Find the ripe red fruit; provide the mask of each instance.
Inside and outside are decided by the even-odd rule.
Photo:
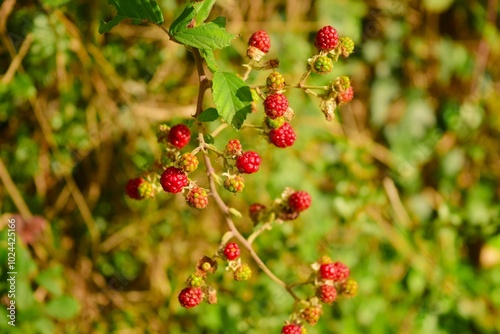
[[[169,167],[165,169],[161,175],[160,182],[164,191],[171,193],[177,193],[183,190],[181,189],[185,187],[189,184],[188,183],[187,176],[185,172],[175,167]]]
[[[276,146],[281,148],[285,148],[293,145],[296,139],[296,133],[288,122],[285,122],[282,126],[277,129],[273,129],[269,132],[268,136],[271,143]]]
[[[305,210],[310,207],[312,201],[311,197],[307,192],[303,191],[297,191],[290,195],[288,199],[288,204],[293,211],[297,212],[301,212]]]
[[[201,288],[195,287],[187,287],[180,292],[178,296],[178,299],[182,307],[188,308],[186,309],[192,308],[200,304],[203,298],[203,293]]]
[[[269,50],[271,45],[269,36],[266,31],[262,30],[261,30],[254,32],[251,36],[248,43],[249,46],[252,46],[258,49],[264,53],[267,53]]]
[[[236,165],[236,166],[240,172],[241,173],[251,174],[257,172],[259,169],[261,162],[261,157],[256,152],[252,151],[247,151],[237,158]]]
[[[329,304],[334,302],[337,296],[337,292],[334,286],[326,284],[318,287],[316,291],[316,296],[324,303]]]
[[[344,264],[340,262],[336,262],[334,263],[325,263],[320,266],[319,272],[322,279],[328,280],[332,280],[335,282],[339,282],[343,281],[349,277],[350,271],[348,267]]]
[[[289,105],[288,99],[284,95],[279,93],[275,93],[267,96],[264,102],[264,107],[266,115],[271,119],[275,119],[284,115],[288,109]]]
[[[334,49],[338,45],[339,41],[339,37],[337,33],[336,29],[330,26],[325,26],[319,30],[316,36],[315,42],[315,46],[321,51],[330,51]]]
[[[189,129],[186,125],[182,124],[177,124],[171,128],[168,135],[168,139],[169,143],[176,147],[176,148],[181,149],[189,143],[191,137],[191,133]]]
[[[343,92],[339,93],[338,98],[339,104],[345,104],[351,101],[353,97],[354,93],[353,87],[351,86],[348,88]]]
[[[142,183],[146,182],[144,179],[140,178],[133,178],[135,179],[130,179],[126,184],[125,188],[125,192],[128,197],[132,199],[139,200],[143,199],[139,192],[139,187]]]
[[[238,258],[240,254],[240,250],[238,244],[234,242],[229,242],[231,243],[227,243],[224,249],[224,254],[227,258],[229,260],[234,260]]]
[[[286,324],[282,329],[281,334],[302,334],[302,327],[301,325],[293,324]]]

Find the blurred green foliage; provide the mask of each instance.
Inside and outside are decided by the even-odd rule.
[[[226,16],[229,32],[243,36],[215,55],[221,69],[242,73],[247,38],[255,30],[266,29],[273,39],[269,58],[280,58],[280,69],[288,83],[297,83],[313,51],[314,33],[328,23],[356,42],[355,54],[335,67],[333,75],[351,75],[356,98],[341,110],[333,123],[327,123],[319,110],[318,101],[294,89],[287,92],[297,117],[293,121],[299,140],[285,151],[273,147],[250,130],[227,130],[214,140],[218,147],[237,136],[245,145],[262,153],[264,163],[259,173],[248,177],[243,195],[224,195],[230,205],[244,212],[251,202],[269,203],[287,186],[310,191],[315,204],[298,219],[264,233],[254,246],[271,269],[288,283],[309,277],[309,265],[324,253],[349,265],[360,286],[358,297],[324,308],[324,315],[310,333],[500,333],[500,97],[500,39],[496,1],[471,2],[460,0],[422,1],[237,1],[217,1],[216,14]],[[123,185],[160,152],[154,136],[156,124],[188,119],[195,109],[197,79],[192,56],[155,26],[122,23],[105,36],[98,33],[99,21],[112,18],[113,8],[99,1],[43,1],[36,3],[25,1],[6,1],[0,22],[0,158],[18,193],[4,183],[0,186],[1,299],[6,305],[7,219],[18,212],[17,273],[18,327],[7,327],[5,307],[0,308],[0,331],[12,333],[250,333],[277,332],[291,311],[292,299],[255,267],[247,253],[241,256],[252,264],[255,275],[246,283],[236,282],[221,268],[214,279],[220,302],[186,311],[177,304],[177,293],[201,256],[213,254],[226,227],[215,206],[201,212],[188,208],[180,196],[161,195],[155,200],[134,202],[124,198]],[[181,9],[182,1],[159,0],[167,28]],[[248,218],[238,220],[240,230],[248,234],[253,229]],[[251,73],[251,83],[262,83],[268,72]],[[19,206],[20,199],[37,219],[28,217]],[[327,79],[313,75],[311,83],[324,84]],[[248,121],[260,122],[262,116],[254,113]],[[195,175],[204,184],[204,172]]]

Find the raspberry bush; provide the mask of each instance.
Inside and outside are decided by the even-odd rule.
[[[477,2],[469,12],[466,1],[385,2],[299,1],[193,1],[189,10],[182,1],[155,1],[127,0],[83,7],[81,2],[43,0],[38,2],[2,1],[0,13],[0,234],[2,262],[7,264],[8,220],[16,219],[17,289],[18,321],[15,327],[0,321],[0,333],[101,333],[138,331],[156,333],[275,333],[288,324],[298,325],[303,333],[392,331],[415,332],[500,332],[498,295],[499,174],[498,69],[495,62],[499,58],[498,9],[494,1]],[[264,100],[275,93],[285,96],[289,104],[284,115],[266,114]],[[257,173],[240,173],[237,158],[250,150],[262,158]],[[178,297],[185,288],[201,288],[200,303],[187,310]],[[290,195],[304,190],[312,197],[310,207],[300,212],[292,207]],[[326,24],[335,28],[339,44],[330,50],[326,32],[316,47],[317,34]],[[6,281],[0,286],[3,320],[10,300]],[[225,244],[237,243],[241,254],[232,260],[223,253]],[[332,269],[336,261],[348,265],[349,276],[325,269],[322,279],[321,266]],[[160,176],[170,167],[183,171],[172,176],[165,192]],[[266,274],[255,255],[286,287]],[[230,231],[228,217],[248,244]],[[102,36],[96,30],[105,31],[126,17],[126,21]],[[320,301],[331,299],[333,290],[337,293],[332,305]],[[211,189],[209,177],[214,180],[216,193]],[[252,34],[261,31],[252,46]],[[207,170],[206,157],[214,170]]]
[[[243,214],[226,203],[220,193],[221,187],[234,194],[243,193],[245,184],[243,174],[257,174],[261,168],[268,168],[269,162],[262,158],[256,146],[242,145],[240,139],[232,139],[228,142],[218,142],[217,137],[222,131],[253,129],[256,133],[250,136],[267,138],[269,143],[279,148],[288,148],[300,139],[291,124],[296,112],[285,94],[288,90],[298,89],[319,99],[319,105],[327,120],[332,120],[338,105],[348,103],[352,98],[352,87],[348,76],[332,78],[329,84],[324,86],[308,86],[306,82],[310,74],[328,75],[340,56],[347,57],[353,50],[352,40],[343,37],[340,41],[336,29],[327,25],[318,31],[314,44],[319,51],[304,63],[306,70],[297,84],[287,84],[283,74],[277,71],[279,59],[264,60],[273,43],[265,30],[256,31],[248,38],[247,63],[243,65],[245,70],[241,75],[219,71],[213,51],[230,45],[235,36],[224,29],[222,19],[206,22],[215,1],[206,0],[187,4],[183,11],[166,32],[171,40],[189,48],[193,54],[199,77],[198,101],[191,120],[170,126],[166,124],[159,125],[157,133],[158,143],[164,144],[164,153],[151,168],[142,171],[142,176],[129,181],[125,187],[127,196],[136,200],[153,197],[161,189],[173,196],[182,192],[188,205],[196,209],[204,209],[214,204],[225,216],[228,232],[221,234],[222,240],[214,256],[206,255],[197,262],[195,271],[187,278],[185,287],[177,294],[180,305],[188,309],[198,306],[203,299],[210,304],[217,303],[217,288],[211,277],[217,272],[218,262],[226,262],[226,270],[231,271],[234,280],[238,282],[250,281],[255,273],[251,265],[242,260],[241,252],[246,253],[260,269],[257,274],[265,274],[293,298],[295,305],[289,318],[282,329],[282,333],[304,333],[306,324],[315,326],[323,312],[321,303],[330,304],[337,299],[337,291],[342,291],[351,298],[358,287],[350,275],[349,268],[340,262],[325,261],[328,257],[323,257],[311,266],[311,279],[296,283],[287,283],[276,275],[261,259],[252,244],[260,234],[287,221],[296,220],[315,203],[307,191],[286,188],[278,198],[268,206],[257,204],[249,205],[249,218],[255,227],[253,232],[245,236],[239,229],[235,221],[243,218]],[[252,72],[269,71],[263,84],[249,83]],[[262,124],[248,124],[247,115],[253,111],[262,115]],[[208,179],[192,176],[199,167],[199,160],[203,161]],[[209,134],[206,124],[220,119],[222,123],[217,132]],[[206,94],[211,89],[213,106],[207,107]],[[307,285],[312,288],[302,296],[295,291],[300,287],[302,291]],[[196,145],[189,146],[193,137]],[[240,134],[243,138],[248,135],[245,131]],[[223,164],[216,163],[216,159],[221,159]],[[260,109],[258,100],[262,101]]]

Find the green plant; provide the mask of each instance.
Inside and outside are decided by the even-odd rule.
[[[198,271],[187,280],[187,286],[179,295],[180,305],[190,308],[198,305],[202,294],[209,303],[214,303],[216,288],[208,281],[208,274],[215,273],[217,260],[228,260],[228,269],[232,270],[235,281],[247,281],[253,272],[247,263],[242,263],[238,256],[227,253],[221,254],[220,249],[234,237],[250,254],[262,271],[291,295],[296,303],[290,319],[300,322],[304,315],[298,309],[299,305],[315,312],[307,312],[306,322],[314,324],[318,321],[320,313],[315,311],[318,303],[313,291],[308,297],[301,297],[293,290],[298,287],[310,285],[316,287],[331,279],[335,282],[343,282],[349,277],[349,269],[341,263],[323,263],[321,269],[314,265],[309,279],[299,283],[285,283],[262,261],[252,243],[263,232],[285,221],[298,219],[300,213],[311,206],[312,200],[309,193],[288,188],[263,215],[252,215],[255,225],[254,232],[245,237],[239,230],[233,220],[242,218],[243,214],[225,202],[219,193],[221,186],[234,193],[242,192],[244,184],[243,174],[257,173],[263,161],[257,152],[244,149],[236,139],[224,144],[224,153],[217,146],[217,137],[223,131],[241,130],[240,136],[248,136],[247,131],[263,136],[268,136],[271,143],[280,148],[290,147],[297,137],[290,123],[295,116],[284,93],[289,89],[299,89],[306,93],[320,98],[322,109],[328,120],[332,120],[337,105],[344,104],[352,100],[352,88],[348,77],[339,77],[324,86],[310,86],[305,83],[312,72],[324,75],[330,73],[340,54],[347,56],[354,48],[346,42],[339,44],[337,31],[329,25],[318,31],[315,44],[320,52],[309,60],[307,70],[296,85],[286,84],[282,74],[276,72],[280,60],[262,61],[272,45],[268,34],[262,30],[256,32],[249,38],[247,55],[251,60],[243,66],[247,69],[242,75],[220,70],[213,51],[229,46],[235,36],[225,30],[225,18],[221,17],[206,22],[216,1],[205,0],[188,3],[178,17],[173,21],[168,30],[164,28],[161,12],[154,1],[115,5],[118,15],[109,22],[101,24],[100,33],[108,32],[123,17],[146,21],[156,24],[166,32],[171,40],[185,46],[194,56],[199,79],[199,92],[193,119],[184,124],[160,125],[157,135],[158,142],[166,144],[163,154],[151,169],[143,170],[141,178],[130,180],[140,188],[144,178],[153,183],[161,183],[164,191],[174,194],[182,192],[190,206],[199,209],[205,209],[210,201],[214,201],[224,215],[229,230],[223,237],[215,256],[205,256],[198,264]],[[208,177],[208,191],[197,185],[201,180],[188,179],[186,172],[194,169],[186,159],[195,160],[198,154],[203,159]],[[246,119],[260,100],[266,115],[262,124],[249,124]],[[264,85],[246,83],[252,71],[271,71]],[[181,155],[181,151],[190,141],[191,133],[195,134],[194,149]],[[147,198],[139,191],[131,191],[128,183],[127,194],[134,199]],[[213,133],[208,130],[209,124],[220,120],[221,124]],[[216,158],[224,160],[222,171],[214,167]],[[213,99],[211,103],[205,101],[209,89],[212,93]],[[335,299],[336,293],[334,297],[319,297],[329,303]],[[326,276],[324,265],[331,265]],[[221,175],[226,175],[226,180],[222,181]],[[196,288],[188,287],[196,282]],[[344,96],[350,89],[349,98]],[[322,273],[316,278],[318,269]],[[194,281],[193,276],[202,278]]]

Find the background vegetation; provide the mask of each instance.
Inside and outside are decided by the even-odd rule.
[[[243,195],[226,197],[227,201],[244,212],[249,203],[271,201],[286,185],[311,192],[315,203],[300,219],[264,234],[254,246],[269,266],[288,283],[309,276],[309,265],[324,253],[349,265],[360,286],[357,297],[326,308],[321,321],[308,333],[500,333],[500,68],[499,1],[431,0],[420,1],[328,0],[304,1],[218,0],[215,14],[228,17],[228,31],[242,35],[232,45],[217,54],[219,66],[242,74],[247,39],[254,30],[266,29],[272,37],[271,58],[280,58],[280,70],[290,84],[298,81],[313,50],[314,33],[328,23],[357,43],[355,54],[335,68],[335,74],[352,76],[356,98],[341,110],[338,118],[327,124],[315,100],[298,91],[287,92],[297,116],[293,121],[299,137],[292,149],[275,149],[248,129],[238,133],[228,130],[214,144],[223,145],[228,138],[239,137],[245,145],[263,153],[262,171],[249,177]],[[98,33],[99,20],[109,20],[114,9],[101,1],[43,0],[39,2],[6,0],[0,6],[0,132],[1,300],[6,305],[6,220],[14,216],[18,222],[17,275],[18,327],[7,328],[5,307],[0,308],[0,333],[278,333],[291,310],[292,299],[250,262],[255,273],[248,283],[235,282],[221,269],[217,275],[219,303],[185,311],[177,302],[177,294],[200,256],[214,252],[226,227],[215,207],[199,212],[187,207],[181,196],[159,195],[156,200],[132,201],[124,196],[123,185],[160,152],[154,135],[157,124],[188,119],[195,109],[197,81],[193,58],[184,48],[169,41],[166,34],[155,26],[123,23],[104,36]],[[167,28],[181,8],[183,1],[161,0]],[[246,216],[238,222],[245,233],[252,231]],[[268,72],[251,76],[250,82],[261,83]],[[250,116],[250,121],[260,122],[262,115]],[[314,75],[317,84],[326,79]]]

